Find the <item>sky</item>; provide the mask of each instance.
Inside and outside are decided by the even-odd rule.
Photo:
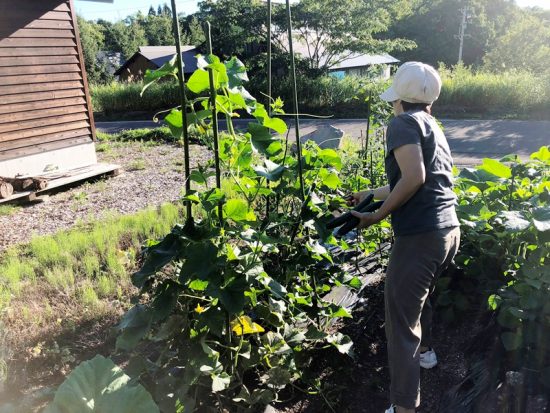
[[[90,20],[103,19],[113,21],[125,18],[127,16],[135,13],[140,9],[143,13],[147,13],[152,3],[155,8],[160,4],[165,3],[162,0],[114,0],[114,4],[89,2],[90,1],[75,1],[77,13],[86,19]],[[179,13],[191,14],[197,11],[197,6],[198,0],[177,0],[176,5]],[[550,0],[516,0],[517,4],[523,7],[536,6],[550,9]],[[171,4],[169,0],[165,2]]]

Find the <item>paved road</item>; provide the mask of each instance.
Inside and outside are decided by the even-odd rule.
[[[442,121],[456,164],[461,165],[468,165],[477,163],[484,157],[500,157],[514,152],[524,158],[544,145],[550,145],[550,121],[519,121],[497,120],[452,120],[444,119]],[[347,134],[355,138],[359,137],[366,127],[366,120],[362,119],[347,120],[343,119],[301,120],[301,131],[303,135],[315,130],[322,125],[331,125],[342,130]],[[132,129],[148,127],[155,127],[160,125],[150,121],[124,121],[122,122],[97,122],[96,126],[100,131],[112,133],[125,129]],[[246,120],[237,120],[235,125],[244,127]],[[295,132],[291,121],[290,124],[292,138]],[[222,129],[225,122],[221,122]]]

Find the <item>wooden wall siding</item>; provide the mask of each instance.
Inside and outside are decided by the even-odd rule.
[[[22,0],[15,3],[11,0],[0,0],[0,161],[94,141],[93,119],[75,15],[72,0]]]

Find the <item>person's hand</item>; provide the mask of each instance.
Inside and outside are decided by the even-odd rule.
[[[359,203],[363,201],[370,192],[370,191],[366,190],[368,191],[362,191],[356,192],[350,195],[346,198],[347,204],[349,206],[354,206],[359,204]]]
[[[355,211],[351,211],[351,214],[356,217],[359,218],[360,222],[357,226],[358,229],[362,229],[376,224],[382,220],[383,219],[378,212],[379,211],[372,213],[362,213]]]

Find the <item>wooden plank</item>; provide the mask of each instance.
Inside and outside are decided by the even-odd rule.
[[[0,56],[0,67],[14,67],[21,66],[44,65],[76,64],[80,63],[76,55],[67,55],[65,56],[39,56],[17,57],[4,57]]]
[[[20,202],[24,202],[28,200],[40,200],[46,194],[53,189],[59,188],[63,186],[77,182],[84,181],[90,178],[100,176],[110,177],[119,175],[123,171],[119,165],[107,164],[93,164],[81,169],[78,173],[72,173],[73,170],[68,171],[68,176],[50,180],[46,189],[36,192],[30,192],[30,191],[14,193],[13,196],[7,199],[0,199],[0,204],[16,200]],[[0,161],[2,159],[0,153]]]
[[[4,114],[0,115],[0,125],[2,124],[27,120],[33,120],[52,117],[53,116],[57,116],[70,114],[86,112],[87,108],[83,105],[74,105],[72,106],[65,106],[57,108],[51,108],[40,110],[36,110],[24,112],[12,113]]]
[[[72,20],[69,12],[63,11],[51,11],[45,10],[43,11],[37,12],[38,16],[37,16],[36,20],[40,19],[49,20]],[[28,19],[29,15],[29,12],[22,9],[20,9],[20,4],[18,4],[16,8],[12,2],[9,6],[10,8],[4,15],[7,19],[12,20],[17,20]]]
[[[23,28],[26,29],[45,29],[68,30],[73,30],[72,22],[68,20],[35,20],[30,22],[29,22],[22,28],[18,21],[10,21],[6,22],[3,26],[3,31],[9,31],[14,32]]]
[[[0,86],[0,96],[15,95],[27,93],[39,92],[46,91],[52,91],[72,89],[79,89],[83,88],[83,81],[62,81],[60,82],[48,82],[35,84],[19,85]],[[3,98],[0,102],[0,104],[3,103]]]
[[[84,136],[71,139],[63,140],[30,146],[10,151],[0,151],[0,161],[22,157],[54,150],[84,144],[91,142],[91,138],[88,136]]]
[[[72,38],[5,38],[0,40],[0,47],[76,47],[76,41]]]
[[[22,66],[0,67],[0,76],[19,76],[33,74],[44,74],[63,73],[80,72],[80,68],[78,64],[64,64],[54,65],[50,64],[48,65]]]
[[[0,47],[0,57],[13,57],[30,56],[34,57],[43,56],[57,56],[78,55],[77,47],[19,47],[9,48],[11,47],[3,48]]]
[[[31,93],[17,94],[5,96],[2,96],[0,100],[1,104],[9,104],[20,103],[33,102],[43,100],[59,99],[64,98],[73,97],[84,96],[84,92],[82,88],[77,89],[59,90],[46,91],[46,92]],[[0,115],[0,124],[2,121],[2,115]]]
[[[67,38],[71,39],[74,38],[74,34],[73,30],[38,29],[19,29],[11,34],[9,38]]]
[[[36,119],[30,119],[8,123],[0,124],[0,134],[17,131],[23,131],[27,129],[37,129],[49,126],[85,120],[88,120],[88,116],[86,112],[82,113],[75,113]]]
[[[26,111],[30,111],[44,109],[67,106],[78,105],[85,105],[87,100],[83,97],[76,97],[74,98],[54,99],[50,100],[46,100],[34,102],[30,102],[10,105],[0,105],[0,114],[6,114]]]
[[[50,74],[28,75],[0,76],[0,86],[29,84],[34,83],[40,83],[62,81],[78,80],[82,80],[81,72],[75,72],[73,73],[60,73]]]
[[[43,127],[43,128],[28,129],[26,130],[3,133],[0,136],[0,142],[4,142],[12,140],[22,139],[26,139],[32,137],[55,133],[70,130],[91,127],[88,121],[83,120],[69,123]]]
[[[82,47],[75,9],[74,0],[68,0],[69,2],[75,35],[77,46],[78,54],[79,52],[80,67],[82,71],[82,77],[84,85],[84,89],[85,93],[89,116],[89,120],[91,127],[93,140],[96,141],[96,133],[93,110],[90,91],[88,83]]]
[[[81,128],[59,133],[48,134],[30,138],[5,142],[0,146],[0,150],[5,152],[45,143],[58,141],[61,140],[72,139],[80,137],[88,137],[91,142],[91,130],[88,128]]]
[[[26,11],[28,16],[30,12],[36,12],[42,8],[42,12],[53,11],[70,12],[69,4],[65,1],[59,1],[57,6],[53,7],[53,2],[48,3],[47,1],[36,2],[28,1],[24,2],[19,2],[16,7],[17,11]],[[13,2],[5,2],[0,5],[0,12],[4,15],[8,15],[13,12],[15,8]]]

